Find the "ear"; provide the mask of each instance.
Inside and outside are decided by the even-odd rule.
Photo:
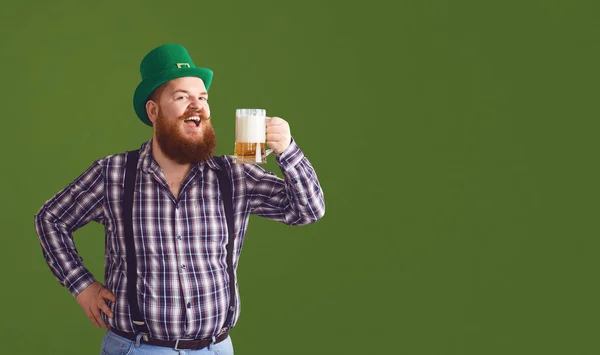
[[[152,123],[153,124],[154,124],[157,118],[158,114],[158,109],[159,111],[158,104],[154,101],[149,99],[146,103],[146,111],[149,118]]]

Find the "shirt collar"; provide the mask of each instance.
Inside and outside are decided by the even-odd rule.
[[[147,173],[158,171],[160,171],[160,167],[154,158],[152,154],[152,138],[148,141],[143,143],[140,148],[140,153],[139,157],[140,162],[138,168]],[[217,161],[215,156],[214,156],[204,163],[193,164],[190,171],[199,171],[207,167],[213,170],[220,170],[221,168]]]

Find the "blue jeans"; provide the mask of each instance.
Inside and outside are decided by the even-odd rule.
[[[197,355],[234,355],[231,338],[229,337],[219,343],[210,345],[204,349],[198,350],[177,350],[169,348],[149,345],[141,343],[139,347],[135,347],[135,342],[120,336],[108,330],[103,340],[101,354],[104,355],[150,355],[154,354],[159,355]]]

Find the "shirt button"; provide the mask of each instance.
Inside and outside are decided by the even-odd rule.
[[[178,241],[179,240],[182,240],[182,236],[177,236]]]
[[[186,265],[184,264],[182,264],[181,267],[182,269],[186,269]]]
[[[187,308],[190,309],[191,307],[191,302],[188,302],[187,304]]]

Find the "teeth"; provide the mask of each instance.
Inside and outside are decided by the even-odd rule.
[[[191,116],[193,117],[186,118],[185,121],[189,121],[192,120],[198,122],[201,120],[199,116]]]

